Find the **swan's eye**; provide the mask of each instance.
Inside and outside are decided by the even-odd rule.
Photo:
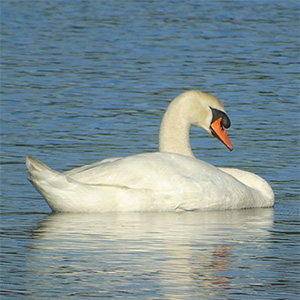
[[[222,121],[221,124],[222,128],[228,128],[232,125],[231,124],[229,117],[226,114],[226,113],[217,109],[211,108],[213,117],[211,123],[213,123],[213,122],[221,117]]]
[[[222,128],[224,125],[225,128],[229,128],[231,124],[230,120],[226,114],[225,113],[222,119]]]

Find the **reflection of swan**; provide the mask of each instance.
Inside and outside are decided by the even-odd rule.
[[[249,271],[249,253],[263,255],[269,252],[269,230],[272,226],[273,209],[255,209],[251,210],[241,210],[182,213],[177,214],[171,213],[119,213],[101,214],[101,218],[96,214],[53,214],[46,217],[32,235],[27,270],[37,277],[35,290],[45,292],[49,289],[66,289],[66,293],[71,291],[83,297],[86,295],[113,298],[118,291],[124,291],[124,296],[141,295],[136,298],[167,299],[204,299],[209,294],[212,299],[227,299],[226,295],[218,298],[218,293],[231,293],[230,287],[237,288],[242,278],[234,277]],[[252,253],[259,243],[258,253]],[[145,294],[147,290],[152,292],[148,298]],[[35,298],[40,299],[38,292]]]
[[[218,210],[257,207],[269,207],[273,205],[274,199],[272,190],[268,183],[255,174],[235,169],[217,168],[194,157],[189,142],[189,131],[192,124],[201,127],[220,140],[232,151],[232,145],[226,133],[226,128],[230,127],[230,120],[226,114],[223,106],[218,99],[211,95],[195,91],[189,91],[182,94],[172,101],[162,120],[160,135],[160,152],[143,154],[122,158],[109,159],[61,174],[49,168],[40,162],[30,157],[26,157],[31,181],[44,197],[53,211],[70,212],[142,211],[194,210],[199,209],[207,210],[212,209]]]

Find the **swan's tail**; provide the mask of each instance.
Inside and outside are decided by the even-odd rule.
[[[37,190],[44,198],[50,207],[55,212],[89,212],[95,212],[116,211],[118,208],[118,199],[124,199],[125,196],[128,196],[128,190],[117,186],[85,184],[80,183],[64,173],[60,173],[53,170],[41,162],[28,155],[26,158],[26,163],[29,175],[29,180]],[[109,201],[103,201],[103,199],[109,199]]]
[[[53,170],[41,162],[32,157],[28,155],[26,157],[26,165],[28,169],[28,173],[29,177],[28,178],[30,182],[35,185],[36,183],[44,181],[50,182],[48,181],[55,181],[63,175]]]
[[[59,210],[60,205],[60,196],[62,192],[69,188],[72,184],[68,178],[64,175],[50,168],[41,162],[28,155],[26,158],[26,163],[28,170],[28,178],[29,180],[37,190],[45,199],[52,210]]]

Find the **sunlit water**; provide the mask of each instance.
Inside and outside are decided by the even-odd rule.
[[[1,6],[1,203],[1,256],[1,299],[101,298],[174,299],[299,299],[299,93],[298,84],[299,40],[298,1],[261,1],[252,1],[100,1],[2,1]],[[221,98],[232,121],[229,133],[234,146],[234,152],[227,151],[222,144],[197,128],[192,129],[191,135],[194,152],[197,157],[215,165],[241,168],[262,175],[273,187],[276,197],[275,208],[219,212],[108,214],[86,215],[51,214],[45,202],[26,180],[25,154],[31,154],[57,170],[65,170],[106,158],[157,150],[158,129],[162,115],[170,100],[190,87],[210,92]]]

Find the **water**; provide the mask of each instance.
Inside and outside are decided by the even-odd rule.
[[[79,1],[6,1],[1,3],[1,134],[1,256],[1,299],[101,298],[172,299],[299,299],[299,80],[299,40],[298,1],[174,1],[170,2],[142,1]],[[257,173],[269,181],[276,195],[275,208],[220,212],[208,212],[149,214],[52,215],[45,202],[27,181],[24,155],[30,154],[61,171],[109,157],[122,156],[157,150],[158,129],[162,115],[170,100],[190,87],[210,92],[221,98],[232,121],[229,133],[234,146],[234,152],[227,151],[222,144],[197,128],[191,130],[192,145],[196,156],[215,165],[235,167]]]

